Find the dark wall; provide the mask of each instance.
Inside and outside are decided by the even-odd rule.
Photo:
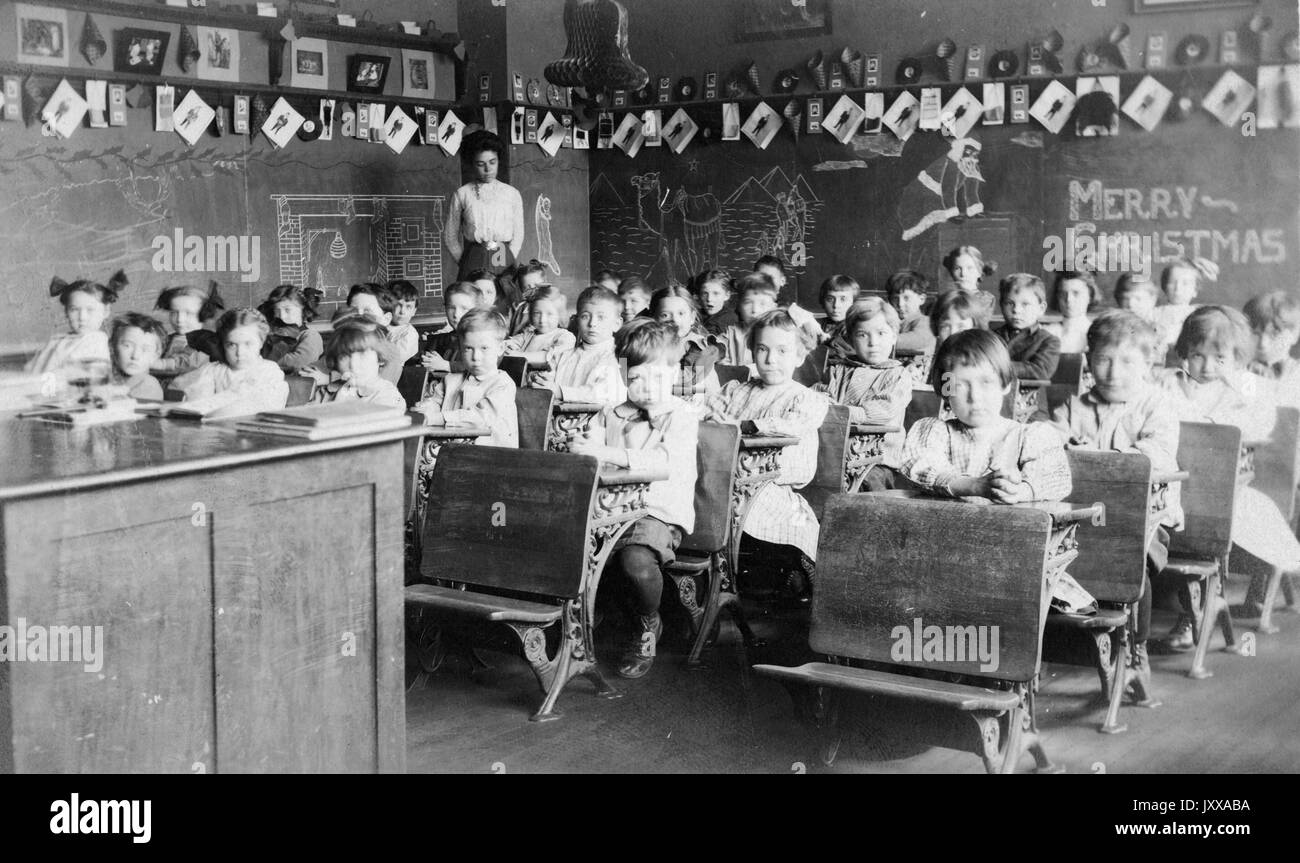
[[[794,136],[784,127],[765,152],[746,141],[707,144],[699,138],[680,155],[647,147],[633,160],[617,150],[591,151],[592,265],[648,275],[657,285],[715,262],[734,272],[749,270],[756,256],[772,251],[793,262],[802,301],[813,304],[820,280],[837,271],[857,276],[868,289],[880,289],[890,271],[913,266],[940,282],[942,253],[960,243],[978,244],[1002,271],[1045,272],[1045,239],[1066,236],[1066,228],[1153,236],[1156,258],[1176,255],[1175,243],[1220,263],[1221,277],[1202,297],[1237,304],[1265,289],[1294,289],[1294,261],[1299,253],[1300,139],[1295,130],[1263,130],[1250,138],[1199,110],[1184,122],[1166,122],[1151,134],[1123,118],[1117,138],[1077,138],[1070,126],[1058,137],[1036,124],[975,128],[980,176],[944,190],[977,198],[983,211],[972,219],[964,201],[958,215],[904,240],[904,232],[939,199],[925,191],[918,174],[956,178],[956,164],[945,158],[948,142],[936,133],[919,133],[902,147],[891,135],[859,136],[845,146],[827,134]],[[628,0],[632,56],[654,74],[691,75],[701,82],[707,69],[725,73],[741,57],[757,61],[765,94],[778,68],[801,65],[817,48],[832,56],[844,45],[882,53],[886,85],[898,61],[951,34],[962,53],[971,42],[1023,50],[1029,36],[1055,25],[1066,36],[1062,57],[1071,74],[1078,48],[1126,20],[1139,54],[1148,30],[1165,29],[1173,47],[1185,33],[1205,33],[1216,45],[1220,29],[1243,23],[1253,10],[1238,8],[1211,13],[1135,15],[1129,3],[999,2],[831,2],[833,33],[809,38],[753,42],[735,41],[730,3],[691,4],[689,26],[683,26],[682,4],[659,0]],[[1295,29],[1296,7],[1267,2],[1259,5],[1274,17],[1274,37]],[[1098,183],[1122,204],[1093,220],[1089,195]],[[1206,90],[1220,72],[1207,69],[1190,76]],[[657,173],[658,192],[641,194],[643,208],[638,212],[636,182],[648,188]],[[1073,181],[1084,209],[1076,215],[1069,211]],[[715,106],[690,110],[703,123],[717,110]],[[1126,96],[1142,76],[1125,76],[1121,93]],[[1179,202],[1182,192],[1187,206],[1153,207],[1152,202]],[[789,96],[767,97],[779,111]],[[1116,276],[1112,271],[1101,278],[1107,288]],[[1164,78],[1177,87],[1182,72]],[[1031,85],[1031,102],[1044,85]],[[742,105],[742,120],[755,103]]]

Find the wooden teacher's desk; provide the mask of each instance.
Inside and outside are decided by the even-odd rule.
[[[237,432],[228,426],[150,419],[86,428],[72,428],[0,415],[0,624],[23,659],[0,661],[0,772],[395,772],[404,770],[402,535],[404,440],[428,432],[420,426],[317,443]],[[53,638],[49,627],[76,627],[83,644],[67,629]]]

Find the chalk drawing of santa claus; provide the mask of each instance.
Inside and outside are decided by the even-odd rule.
[[[979,154],[983,144],[972,138],[961,138],[953,141],[946,154],[937,159],[911,181],[905,189],[899,204],[898,213],[904,241],[912,240],[938,224],[955,218],[980,216],[985,210],[979,198],[979,186],[984,180],[979,168]]]

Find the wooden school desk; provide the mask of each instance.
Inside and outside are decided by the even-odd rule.
[[[82,662],[0,661],[0,772],[396,772],[404,770],[402,535],[404,439],[428,432],[420,426],[317,443],[236,432],[228,426],[152,418],[78,430],[9,415],[0,418],[0,625],[102,627],[102,667],[88,672]]]

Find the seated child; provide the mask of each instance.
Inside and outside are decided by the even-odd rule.
[[[396,306],[396,296],[385,287],[376,283],[354,284],[350,289],[347,301],[347,309],[353,314],[361,315],[380,325],[380,331],[385,337],[386,344],[381,351],[381,376],[395,384],[401,377],[402,363],[399,359],[399,348],[391,339],[390,330],[393,312]],[[340,319],[336,316],[335,323]]]
[[[1193,259],[1179,258],[1166,266],[1162,271],[1160,284],[1165,300],[1164,304],[1156,307],[1153,312],[1153,318],[1159,332],[1164,335],[1170,344],[1177,340],[1185,320],[1197,306],[1192,303],[1199,291],[1202,278],[1212,281],[1217,280],[1218,266],[1211,261],[1200,258]]]
[[[263,349],[263,357],[274,362],[286,373],[296,372],[320,359],[323,349],[323,341],[319,333],[309,326],[316,315],[316,308],[322,296],[321,292],[313,288],[301,288],[285,283],[272,290],[259,310],[270,324],[271,330]]]
[[[444,329],[426,336],[420,358],[420,364],[430,371],[449,371],[454,363],[460,363],[460,353],[456,327],[463,315],[480,306],[481,292],[475,284],[467,281],[458,281],[446,288],[443,296],[447,325]]]
[[[1140,273],[1124,273],[1117,279],[1114,294],[1116,304],[1119,309],[1131,312],[1151,324],[1156,330],[1158,340],[1155,353],[1152,360],[1154,366],[1163,367],[1165,363],[1166,353],[1176,339],[1179,332],[1168,333],[1160,327],[1156,319],[1155,312],[1158,296],[1157,288],[1148,277]]]
[[[1062,322],[1045,324],[1045,329],[1059,339],[1061,353],[1087,353],[1087,334],[1093,319],[1092,313],[1101,301],[1095,274],[1087,270],[1074,271],[1061,271],[1056,274],[1053,291],[1053,303],[1056,311],[1062,315]]]
[[[970,294],[957,290],[952,290],[940,294],[934,302],[929,317],[929,323],[931,331],[935,337],[936,347],[940,345],[951,335],[972,329],[986,329],[988,319],[978,308],[977,301],[972,299]]]
[[[125,275],[119,270],[106,286],[86,279],[67,283],[56,277],[50,284],[49,296],[59,298],[68,324],[68,332],[54,336],[25,366],[25,372],[40,374],[53,373],[62,377],[83,372],[85,363],[98,361],[106,365],[110,362],[108,338],[103,327],[120,290],[127,282]]]
[[[1072,448],[1146,454],[1155,473],[1178,471],[1179,421],[1168,395],[1151,381],[1151,364],[1159,346],[1155,326],[1131,311],[1109,310],[1099,315],[1089,329],[1088,352],[1094,383],[1087,391],[1052,410],[1051,420]],[[1168,560],[1168,530],[1181,529],[1183,519],[1177,483],[1169,488],[1166,513],[1147,542],[1147,570],[1135,620],[1136,633],[1129,668],[1145,694],[1150,674],[1146,644],[1149,636],[1151,607],[1151,576],[1162,571]]]
[[[626,323],[638,317],[650,317],[649,310],[651,298],[651,291],[643,279],[635,276],[630,276],[623,279],[618,289],[618,295],[623,304],[621,314],[622,322]]]
[[[1181,421],[1234,425],[1242,430],[1242,446],[1266,444],[1272,436],[1277,408],[1264,381],[1243,369],[1251,350],[1250,326],[1244,315],[1233,308],[1216,305],[1198,306],[1186,319],[1174,348],[1183,365],[1162,380]],[[1300,571],[1300,541],[1278,506],[1257,488],[1247,486],[1236,489],[1231,538],[1235,544],[1268,565],[1284,572]],[[1193,646],[1190,616],[1184,615],[1167,638],[1166,647],[1185,651]],[[1250,599],[1258,601],[1262,582]]]
[[[394,384],[379,375],[385,339],[380,332],[379,325],[364,317],[354,316],[339,323],[334,329],[326,345],[323,357],[325,367],[337,374],[325,385],[316,387],[312,394],[311,403],[362,401],[390,407],[406,408],[405,400]]]
[[[504,298],[503,304],[511,306],[508,318],[510,336],[518,335],[528,326],[530,319],[530,308],[529,301],[536,290],[544,286],[550,286],[546,279],[546,265],[534,259],[527,263],[518,265],[513,271],[513,275],[500,280],[497,289],[498,295]]]
[[[1015,380],[1009,353],[999,337],[984,330],[970,330],[954,335],[940,344],[934,363],[942,383],[941,396],[952,414],[952,418],[921,417],[907,433],[900,471],[920,487],[955,498],[979,498],[1007,504],[1066,498],[1073,484],[1061,437],[1046,423],[1019,423],[1001,415],[1003,400]]]
[[[684,346],[672,324],[640,319],[619,330],[616,352],[623,365],[628,398],[621,404],[605,408],[592,422],[585,436],[574,438],[570,451],[634,470],[665,471],[669,478],[650,484],[645,500],[647,512],[616,543],[609,563],[628,581],[633,610],[639,624],[617,671],[622,677],[639,678],[651,669],[663,627],[659,612],[663,583],[662,567],[672,563],[681,540],[694,529],[694,497],[697,474],[696,455],[699,416],[694,408],[671,393]]]
[[[397,358],[400,365],[410,364],[416,357],[419,352],[419,333],[411,322],[417,311],[419,292],[409,280],[399,279],[388,282],[387,288],[393,293],[396,301],[394,307],[391,326],[388,333],[388,339],[397,346]]]
[[[617,293],[622,280],[618,273],[608,269],[602,269],[593,275],[592,283]]]
[[[493,309],[481,308],[470,311],[461,318],[457,327],[466,372],[452,372],[436,382],[430,394],[415,405],[414,410],[424,414],[426,426],[480,426],[490,430],[490,436],[477,439],[484,445],[518,448],[518,423],[515,402],[516,386],[507,373],[497,368],[503,352],[506,332],[506,321]]]
[[[154,308],[168,312],[172,332],[166,338],[161,356],[153,362],[151,371],[157,374],[174,375],[188,371],[217,357],[219,349],[215,331],[204,328],[202,323],[224,310],[224,303],[218,292],[216,282],[211,282],[207,291],[193,286],[182,286],[166,289],[160,295]]]
[[[831,341],[844,333],[846,317],[860,293],[860,287],[857,281],[851,277],[837,274],[826,279],[821,285],[819,299],[826,317],[820,322],[823,332],[821,336],[822,341]]]
[[[753,359],[750,352],[748,331],[751,324],[765,314],[777,308],[777,287],[768,276],[761,273],[751,273],[740,278],[735,285],[737,322],[727,327],[720,338],[724,363],[732,365],[752,365]]]
[[[871,468],[863,482],[865,489],[874,491],[893,487],[892,472],[901,465],[904,416],[912,395],[912,376],[906,367],[892,357],[900,323],[895,309],[877,297],[859,299],[847,316],[844,334],[854,353],[830,367],[829,384],[817,388],[826,390],[832,402],[850,406],[850,419],[854,422],[898,427],[899,431],[885,435],[882,463]]]
[[[163,397],[162,385],[149,373],[152,364],[160,354],[167,335],[160,322],[151,316],[136,312],[128,312],[113,320],[109,338],[113,362],[111,384],[124,388],[128,397],[143,400],[161,401]]]
[[[816,557],[819,528],[817,517],[805,499],[793,491],[809,483],[816,473],[818,434],[829,404],[826,395],[814,392],[792,378],[814,345],[813,339],[785,310],[776,309],[753,320],[748,335],[756,371],[747,382],[730,381],[706,403],[704,420],[738,423],[743,433],[798,437],[799,443],[784,449],[780,456],[780,481],[766,485],[754,498],[742,528],[745,536],[755,541],[797,549],[798,563],[790,568],[791,583],[786,586],[796,595],[805,594],[811,585],[813,563]],[[770,285],[770,279],[755,274],[742,280],[755,279]],[[776,558],[791,556],[774,549]]]
[[[787,311],[796,324],[807,331],[816,344],[824,340],[821,327],[813,313],[798,305],[796,291],[787,292],[788,278],[784,261],[779,257],[772,255],[764,255],[757,259],[752,272],[764,274],[771,279],[777,290],[777,307]]]
[[[702,271],[695,279],[695,291],[701,313],[701,324],[708,333],[719,337],[731,325],[738,323],[736,312],[731,308],[732,286],[732,279],[725,271],[718,269]]]
[[[271,329],[264,316],[253,308],[228,310],[220,318],[216,330],[220,346],[220,357],[215,361],[204,365],[174,379],[170,388],[184,394],[187,401],[202,401],[213,409],[207,415],[214,418],[239,416],[284,408],[290,392],[283,373],[277,364],[261,356],[262,347]]]
[[[578,296],[577,307],[578,342],[574,349],[552,351],[548,356],[549,370],[529,373],[530,386],[555,390],[561,402],[583,402],[607,405],[620,404],[626,397],[626,388],[622,380],[615,348],[614,333],[620,322],[621,305],[618,295],[607,289],[594,286],[586,289]]]
[[[901,270],[891,275],[886,282],[886,290],[888,301],[896,310],[900,319],[900,329],[896,348],[900,350],[921,351],[928,355],[933,353],[936,341],[927,316],[923,311],[930,289],[929,280],[917,270]]]
[[[1300,337],[1300,302],[1281,291],[1274,291],[1253,298],[1246,303],[1244,311],[1256,340],[1255,351],[1248,370],[1264,379],[1273,389],[1272,398],[1280,406],[1300,408],[1300,361],[1292,357],[1291,353]]]
[[[968,295],[973,302],[975,308],[986,322],[992,316],[998,304],[998,298],[990,292],[981,289],[980,284],[983,277],[995,275],[998,266],[992,262],[986,263],[981,252],[977,247],[968,245],[955,247],[943,259],[942,264],[952,279],[957,289]]]
[[[1013,375],[1020,380],[1050,380],[1055,373],[1059,363],[1060,341],[1039,323],[1046,310],[1046,290],[1041,278],[1025,273],[1016,273],[1005,277],[1000,284],[1000,301],[1005,323],[994,329],[994,333],[1005,343],[1012,360]]]
[[[521,332],[507,339],[505,346],[507,355],[523,355],[530,363],[539,364],[545,362],[549,352],[569,350],[576,346],[575,335],[563,327],[567,319],[567,302],[563,291],[553,285],[544,285],[533,288],[529,302],[529,323]]]
[[[721,359],[721,349],[716,340],[703,329],[699,322],[699,310],[689,289],[679,286],[657,290],[653,296],[650,309],[656,320],[673,325],[678,337],[683,343],[685,352],[681,359],[678,376],[673,384],[673,395],[696,404],[702,404],[710,394],[721,388],[714,366]]]

